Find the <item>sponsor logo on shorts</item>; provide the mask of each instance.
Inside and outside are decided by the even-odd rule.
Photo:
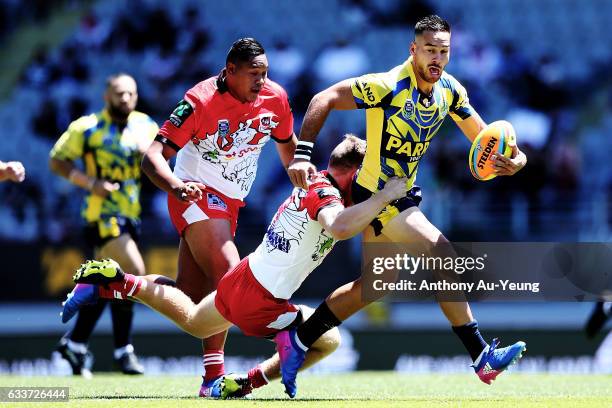
[[[186,100],[181,100],[171,114],[169,120],[176,127],[180,128],[185,121],[193,112],[193,108]]]
[[[224,202],[225,201],[215,194],[211,193],[207,193],[207,198],[208,208],[211,209],[219,210],[223,211],[227,211],[227,204]]]

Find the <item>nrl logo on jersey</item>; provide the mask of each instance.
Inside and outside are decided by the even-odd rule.
[[[218,135],[221,137],[225,138],[229,133],[230,129],[229,120],[225,119],[222,119],[218,121]]]
[[[414,103],[411,99],[407,99],[405,103],[401,113],[404,118],[407,119],[411,119],[414,115],[415,111],[415,107]]]

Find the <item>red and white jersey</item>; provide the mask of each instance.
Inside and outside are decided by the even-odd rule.
[[[250,267],[255,277],[275,298],[284,299],[289,299],[311,272],[320,264],[336,243],[332,235],[326,231],[317,220],[319,211],[328,206],[343,205],[339,190],[333,185],[325,172],[320,172],[314,182],[310,185],[308,190],[295,188],[289,198],[280,206],[267,230],[262,242],[255,251],[248,256]]]
[[[243,103],[234,98],[227,90],[221,75],[200,82],[188,91],[159,131],[161,141],[178,150],[174,172],[177,177],[184,181],[198,181],[213,188],[229,197],[242,200],[246,197],[256,176],[258,158],[264,145],[271,138],[278,142],[289,142],[293,133],[293,118],[286,93],[281,86],[267,79],[255,102]]]

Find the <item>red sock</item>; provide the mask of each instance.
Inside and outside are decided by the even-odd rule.
[[[249,382],[252,388],[259,388],[269,383],[263,372],[260,365],[258,365],[250,370],[247,375],[249,380]]]
[[[205,369],[204,381],[209,381],[225,374],[224,367],[224,351],[219,349],[213,349],[204,351],[203,359],[204,371]]]
[[[142,280],[140,277],[130,274],[125,274],[125,277],[123,281],[110,283],[107,288],[102,285],[99,286],[99,293],[100,297],[110,299],[126,299],[131,296],[135,296],[139,291],[142,284]]]

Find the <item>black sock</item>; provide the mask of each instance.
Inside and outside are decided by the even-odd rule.
[[[125,300],[117,300],[111,302],[111,309],[115,349],[123,347],[131,343],[131,332],[133,317],[133,302]]]
[[[475,320],[463,326],[453,326],[452,329],[459,338],[470,355],[473,361],[475,361],[481,353],[483,349],[487,347],[487,344],[481,335],[478,328],[478,322]]]
[[[311,317],[310,317],[297,328],[297,336],[302,344],[308,348],[310,348],[315,341],[322,335],[329,330],[341,324],[342,323],[333,313],[329,308],[325,301],[319,305]]]
[[[96,304],[84,306],[79,310],[77,320],[74,327],[68,336],[69,339],[77,343],[88,343],[90,337],[106,305],[107,301],[101,298]]]

